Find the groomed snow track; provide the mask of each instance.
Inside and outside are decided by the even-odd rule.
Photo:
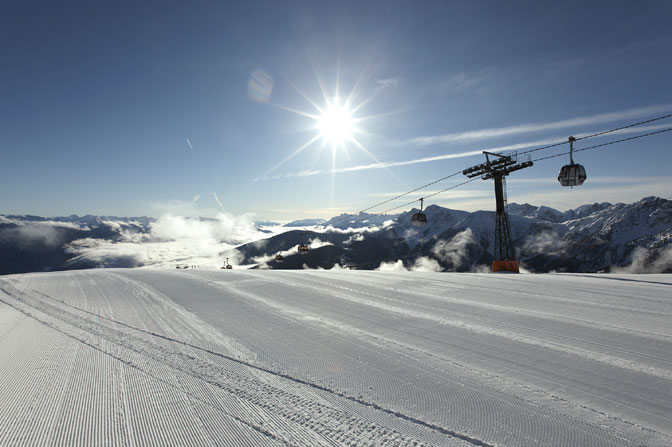
[[[202,271],[96,270],[0,276],[0,446],[100,445],[145,446],[666,446],[672,446],[672,278],[668,275],[512,275],[322,271]]]

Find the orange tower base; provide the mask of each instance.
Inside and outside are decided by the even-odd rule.
[[[499,261],[495,260],[492,265],[492,269],[493,273],[502,272],[519,273],[519,266],[517,261],[513,260]]]

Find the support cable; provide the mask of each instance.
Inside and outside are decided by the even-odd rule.
[[[466,184],[480,179],[480,177],[476,177],[463,182],[433,193],[423,197],[426,201],[426,199],[440,194],[464,185]],[[419,200],[414,200],[398,206],[384,211],[380,214],[384,214],[407,206],[415,203]]]
[[[440,182],[456,176],[461,174],[463,172],[461,170],[456,172],[431,182],[399,195],[376,204],[360,211],[359,210],[359,214],[365,212],[403,197]],[[351,215],[348,215],[336,220],[330,222],[329,225],[333,225],[346,219],[351,218]],[[415,203],[418,200],[415,200],[409,203]],[[433,194],[429,196],[425,196],[425,198],[432,196],[436,194]],[[390,210],[379,213],[384,214]],[[398,207],[393,209],[400,208]]]
[[[615,132],[621,130],[634,127],[672,117],[672,113],[664,116],[657,117],[647,120],[612,129],[584,136],[579,138],[575,138],[575,141],[578,141],[591,138],[596,137]],[[520,152],[518,152],[519,155],[544,150],[550,148],[560,146],[569,142],[566,140],[561,142],[556,143],[542,147]]]
[[[359,211],[360,214],[403,197],[443,181],[461,174],[463,169],[453,173],[386,200]],[[588,135],[579,138],[575,138],[575,142],[604,135],[625,129],[665,119],[672,117],[672,113],[643,121]],[[597,148],[640,138],[665,132],[672,131],[672,127],[661,130],[647,133],[581,149],[576,149],[572,152],[579,152]],[[518,152],[518,155],[530,153],[568,144],[568,140],[525,151]],[[474,179],[453,186],[424,197],[425,199],[458,187],[470,182]],[[562,156],[569,154],[569,151],[532,160],[534,162]],[[379,214],[384,214],[415,203],[417,199],[404,204],[384,211]],[[351,218],[353,215],[349,215],[330,222],[329,225],[333,225],[344,220]]]
[[[622,139],[583,148],[579,149],[573,149],[574,153],[593,149],[611,145],[640,138],[662,133],[672,131],[672,127],[656,131],[638,135]],[[552,158],[568,155],[570,152],[564,152],[532,160],[534,162],[540,161]]]

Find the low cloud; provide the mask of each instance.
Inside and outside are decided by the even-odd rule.
[[[438,262],[434,259],[427,257],[420,257],[415,261],[413,266],[408,270],[412,271],[433,272],[438,272],[443,271],[443,269]]]
[[[469,245],[477,243],[471,228],[466,228],[468,229],[456,234],[451,240],[438,240],[432,249],[432,254],[438,259],[447,264],[457,267],[461,265],[467,258]]]
[[[669,272],[672,268],[672,246],[669,246],[656,256],[653,256],[645,247],[636,247],[632,253],[632,260],[629,265],[622,267],[615,267],[610,270],[613,273],[647,274]]]
[[[398,260],[395,262],[381,262],[378,268],[374,269],[376,271],[390,272],[397,271],[407,271],[404,265],[402,260]]]
[[[266,253],[263,255],[252,258],[252,262],[262,268],[268,268],[268,263],[273,260],[274,260],[277,255],[281,255],[283,258],[288,256],[295,255],[299,253],[299,244],[298,244],[286,250],[281,251],[272,253]],[[320,248],[326,246],[333,246],[334,244],[327,241],[325,242],[316,237],[313,239],[308,241],[308,245],[309,249],[315,249]],[[267,241],[263,240],[257,242],[261,243],[265,243]]]
[[[289,256],[298,254],[299,252],[298,250],[299,244],[298,244],[288,249],[269,254],[267,253],[263,255],[252,258],[252,262],[262,268],[268,268],[268,262],[269,262],[275,259],[275,256],[279,255],[284,258]]]
[[[119,268],[128,268],[141,267],[147,262],[151,262],[152,259],[144,244],[130,243],[116,243],[106,240],[88,238],[72,241],[66,248],[67,253],[76,255],[67,262],[72,266]],[[162,256],[156,256],[158,259]]]
[[[543,253],[547,255],[551,255],[556,254],[562,251],[566,245],[555,231],[550,230],[548,231],[544,231],[527,237],[522,245],[521,250],[528,253]]]
[[[375,233],[394,224],[395,220],[394,219],[390,219],[383,222],[382,225],[378,225],[372,224],[368,226],[356,227],[349,226],[348,228],[340,228],[329,225],[325,227],[319,227],[317,226],[309,228],[311,232],[322,233],[356,234]]]
[[[437,261],[428,257],[420,257],[415,260],[412,266],[406,268],[402,260],[398,260],[394,262],[381,262],[379,266],[374,271],[393,272],[406,271],[429,272],[439,272],[443,270]]]
[[[88,227],[83,227],[74,223],[49,221],[34,222],[16,222],[5,219],[9,223],[17,225],[17,227],[4,229],[0,234],[0,239],[5,239],[16,243],[20,246],[25,246],[35,244],[40,244],[49,247],[56,247],[62,245],[67,239],[67,232],[70,230],[80,231],[81,230],[88,230]]]
[[[356,233],[358,234],[354,234],[347,239],[347,240],[343,242],[343,245],[349,245],[353,243],[354,242],[360,242],[365,240],[364,236],[360,233]]]
[[[219,242],[225,242],[231,244],[238,244],[255,239],[259,232],[252,220],[252,215],[242,215],[236,216],[220,212],[214,219],[204,219],[167,215],[161,217],[150,225],[150,231],[153,238],[160,240],[212,240]]]
[[[227,256],[232,264],[237,263],[241,256],[234,248],[239,244],[256,240],[266,237],[265,233],[260,233],[252,221],[252,215],[244,215],[236,216],[220,212],[214,219],[202,219],[166,214],[150,224],[146,232],[131,231],[128,226],[110,221],[102,222],[116,232],[119,236],[117,241],[89,238],[76,240],[67,245],[67,252],[74,255],[69,264],[90,264],[103,267],[155,267],[159,268],[172,267],[177,263],[195,265],[201,268],[219,268]]]
[[[333,246],[333,243],[329,242],[324,242],[322,241],[318,238],[314,238],[308,244],[310,249],[315,249],[326,246]]]

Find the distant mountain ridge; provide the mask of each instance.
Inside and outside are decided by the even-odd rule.
[[[276,235],[241,245],[233,252],[220,252],[221,257],[236,259],[236,264],[253,265],[263,268],[331,268],[336,265],[364,269],[378,268],[383,262],[410,269],[427,269],[451,271],[470,271],[487,269],[492,261],[494,229],[494,211],[467,212],[431,205],[424,211],[428,218],[426,227],[411,226],[411,216],[417,209],[397,215],[345,214],[328,219],[303,219],[286,224],[280,232],[257,228],[256,232]],[[512,234],[521,266],[531,271],[599,272],[627,268],[634,272],[672,272],[672,201],[655,197],[647,197],[637,202],[629,204],[593,203],[562,212],[549,207],[513,203],[508,205]],[[166,240],[152,233],[156,219],[146,217],[72,216],[48,218],[36,216],[0,215],[0,274],[99,267],[139,267],[147,264],[123,252],[114,253],[123,244],[141,247],[143,243]],[[104,261],[76,255],[80,241],[105,241],[107,252]],[[313,245],[308,254],[299,256],[296,248],[301,242]],[[175,263],[189,262],[180,254],[175,257]],[[275,262],[275,255],[283,253],[283,262]],[[201,223],[216,222],[212,219],[197,218]]]
[[[538,272],[558,271],[577,272],[595,272],[627,267],[636,272],[672,272],[672,201],[655,197],[648,197],[631,204],[594,203],[563,212],[544,206],[510,204],[508,208],[512,235],[521,265],[528,270]],[[370,227],[342,225],[332,231],[304,233],[304,239],[318,239],[322,242],[332,244],[313,250],[305,256],[285,257],[282,264],[267,261],[264,266],[275,268],[330,268],[335,264],[367,269],[375,268],[384,263],[402,262],[405,268],[421,268],[429,263],[437,270],[466,271],[488,269],[493,259],[494,235],[494,212],[488,211],[465,212],[431,205],[424,211],[429,222],[424,227],[412,227],[411,216],[417,209],[403,213],[391,222],[389,218],[370,219]],[[278,235],[265,241],[266,246],[244,245],[238,249],[244,256],[244,263],[253,263],[264,254],[289,250],[297,243],[297,237],[291,232]],[[386,221],[387,225],[377,226],[381,221]]]

